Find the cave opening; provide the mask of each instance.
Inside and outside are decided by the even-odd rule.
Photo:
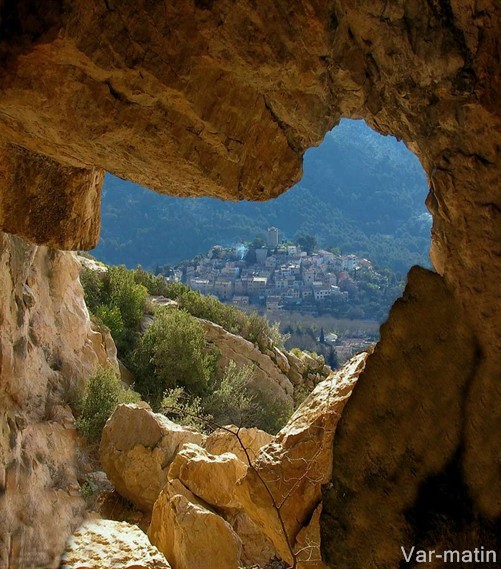
[[[318,146],[305,152],[302,180],[278,198],[264,202],[230,202],[207,197],[190,198],[159,195],[132,183],[107,175],[103,185],[101,238],[93,253],[97,259],[110,264],[124,264],[130,268],[138,265],[171,278],[178,268],[177,278],[204,294],[213,294],[229,304],[234,301],[246,310],[258,310],[274,322],[280,322],[282,331],[290,336],[286,346],[328,354],[319,341],[322,329],[323,338],[338,336],[338,352],[342,361],[378,338],[378,326],[386,320],[390,306],[402,292],[408,270],[413,264],[431,268],[429,259],[431,216],[424,204],[428,188],[425,174],[416,156],[394,137],[380,135],[361,120],[343,119]],[[277,228],[279,245],[292,244],[291,254],[274,263],[273,251],[268,250],[267,259],[258,263],[253,250],[267,241],[267,230],[270,226]],[[240,293],[242,275],[256,275],[269,279],[263,294]],[[291,279],[281,278],[286,263],[300,263],[300,274]],[[222,247],[224,264],[205,263],[215,247]],[[218,285],[214,271],[231,278],[230,291]],[[295,254],[294,245],[300,241],[307,255],[306,262]],[[235,266],[235,251],[241,256],[237,278],[229,269]]]
[[[63,11],[51,11],[36,29],[25,13],[34,2],[23,2],[19,18],[7,18],[12,41],[1,41],[2,60],[8,62],[1,74],[2,195],[0,216],[3,229],[38,245],[2,234],[2,365],[0,371],[5,403],[2,424],[5,473],[0,470],[3,492],[0,564],[35,558],[40,566],[57,567],[65,541],[81,519],[74,486],[57,472],[76,463],[76,442],[64,425],[71,417],[57,416],[50,386],[87,380],[98,351],[88,349],[96,335],[82,307],[77,271],[69,255],[57,251],[52,259],[45,245],[67,250],[92,248],[99,234],[98,198],[105,169],[168,193],[256,199],[272,197],[296,180],[301,157],[342,116],[363,116],[380,131],[397,134],[416,150],[430,179],[429,207],[434,217],[432,255],[435,273],[416,270],[405,302],[396,302],[387,330],[342,415],[336,439],[332,480],[352,485],[352,492],[325,502],[321,522],[331,567],[399,566],[399,537],[412,523],[427,530],[433,503],[449,481],[460,497],[468,490],[467,510],[494,519],[500,513],[499,440],[499,268],[499,92],[498,69],[499,12],[490,0],[480,7],[451,2],[357,3],[341,2],[285,4],[237,2],[114,4],[108,2],[68,3]],[[455,450],[458,430],[464,439],[463,453],[456,459],[462,482],[458,483],[454,469],[428,482]],[[346,540],[327,525],[325,516],[347,512],[341,524]],[[54,432],[67,439],[67,454],[52,452]],[[439,515],[462,517],[461,508],[439,503]],[[413,490],[427,479],[415,507]],[[27,336],[28,350],[15,350]],[[462,385],[467,381],[470,387],[465,401]]]

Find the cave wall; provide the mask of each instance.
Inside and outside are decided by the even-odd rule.
[[[461,413],[454,418],[461,431],[462,451],[457,463],[474,512],[493,520],[500,512],[501,479],[494,455],[499,448],[500,396],[500,191],[499,47],[501,6],[494,0],[349,0],[278,2],[270,0],[179,0],[172,2],[73,0],[40,4],[32,0],[0,1],[0,228],[35,242],[67,249],[93,246],[99,235],[99,189],[104,169],[160,192],[176,195],[209,195],[229,199],[269,199],[284,191],[300,178],[302,154],[343,117],[363,118],[377,131],[399,137],[417,154],[430,179],[428,206],[433,215],[432,261],[455,305],[453,321],[464,320],[471,334],[461,349],[466,353],[474,345],[476,355]],[[369,389],[350,403],[345,417],[351,426],[339,432],[355,432],[375,393]],[[440,293],[425,310],[440,312],[445,296]],[[341,503],[332,493],[325,515],[334,515]],[[437,365],[449,369],[450,357],[436,352]],[[390,381],[385,405],[400,405],[390,397]],[[395,371],[394,382],[406,381],[406,375]],[[421,360],[410,350],[407,356],[419,366]],[[443,374],[453,393],[455,384],[448,374]],[[420,396],[433,399],[432,389]],[[422,418],[431,423],[433,414]]]
[[[79,492],[78,476],[80,467],[75,422],[70,406],[74,404],[80,389],[98,365],[118,367],[114,344],[92,327],[79,280],[80,265],[73,254],[31,244],[16,236],[0,232],[0,567],[24,568],[33,567],[57,567],[66,540],[83,516],[85,503]]]

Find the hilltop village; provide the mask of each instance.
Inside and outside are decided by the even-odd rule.
[[[350,254],[342,255],[335,248],[317,249],[315,237],[309,236],[299,237],[296,242],[280,238],[280,230],[271,226],[267,231],[267,239],[256,237],[252,243],[238,243],[230,247],[213,246],[206,256],[200,255],[167,272],[168,278],[180,281],[203,294],[210,294],[244,309],[249,306],[270,311],[295,311],[315,315],[330,314],[341,318],[380,320],[386,316],[388,308],[402,287],[400,279],[388,269],[376,270],[370,260]]]

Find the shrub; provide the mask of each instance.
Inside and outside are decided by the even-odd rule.
[[[151,296],[163,296],[168,297],[169,291],[169,286],[162,275],[154,275],[153,273],[143,270],[140,265],[133,271],[134,281],[138,284],[143,285]]]
[[[238,368],[235,362],[230,361],[224,372],[223,376],[219,382],[215,390],[204,400],[204,409],[213,416],[216,423],[220,425],[232,424],[245,427],[255,426],[257,420],[260,412],[255,395],[250,391],[249,386],[253,376],[254,372],[253,368],[249,366],[243,366]]]
[[[124,387],[119,378],[111,368],[100,368],[96,372],[89,380],[79,405],[81,412],[80,416],[77,421],[77,427],[80,433],[91,443],[98,443],[100,439],[102,431],[106,422],[117,406],[122,403],[134,403],[140,401],[140,396],[133,391]]]
[[[201,398],[196,396],[192,397],[188,395],[183,387],[178,387],[166,390],[161,405],[160,411],[170,419],[179,424],[195,428],[201,431],[208,431],[209,424],[212,420],[212,416],[206,413]]]
[[[117,267],[109,267],[106,274],[109,291],[109,304],[116,307],[120,310],[125,327],[132,330],[137,330],[143,316],[145,303],[148,293],[146,288],[143,285],[135,283],[133,271],[129,271],[123,266]]]
[[[286,425],[292,414],[294,409],[292,403],[286,403],[282,401],[278,401],[263,393],[258,393],[256,397],[260,410],[260,417],[256,422],[255,426],[271,434],[275,434],[279,431]]]
[[[187,290],[180,295],[177,299],[181,307],[194,316],[208,320],[220,325],[228,331],[237,334],[241,332],[245,326],[246,319],[246,315],[234,306],[226,305],[221,302],[214,296],[204,296],[197,292],[191,290]]]
[[[118,307],[102,304],[97,307],[95,313],[96,317],[106,326],[108,327],[113,338],[117,344],[121,341],[124,335],[125,328],[121,313]]]
[[[251,385],[254,372],[253,367],[247,366],[237,367],[236,362],[230,361],[219,383],[212,394],[202,401],[205,411],[214,417],[214,422],[220,425],[233,424],[242,427],[257,427],[269,433],[274,434],[280,430],[287,422],[293,411],[292,406],[275,400],[272,395],[262,391],[258,391]]]
[[[177,301],[182,294],[191,290],[188,286],[183,284],[179,282],[169,282],[167,286],[165,293],[166,297]]]
[[[178,301],[180,306],[192,315],[216,323],[231,333],[238,334],[257,345],[263,352],[274,344],[282,348],[286,339],[280,334],[278,326],[270,327],[268,320],[254,312],[249,315],[234,306],[224,304],[215,297],[201,294],[177,283],[171,283],[170,288],[170,297]]]
[[[95,314],[97,307],[103,303],[103,280],[97,272],[85,267],[83,267],[80,273],[80,279],[84,292],[84,296],[87,307],[91,313]]]
[[[257,344],[260,350],[264,351],[271,346],[271,340],[269,336],[269,325],[266,319],[254,312],[248,317],[247,328],[244,332],[244,337],[253,343]]]
[[[183,310],[162,309],[157,311],[157,316],[144,335],[140,340],[131,358],[131,363],[136,379],[135,388],[156,408],[160,403],[164,390],[180,386],[186,387],[189,392],[196,395],[206,392],[210,381],[214,377],[217,358],[216,353],[206,349],[204,331],[199,322]]]

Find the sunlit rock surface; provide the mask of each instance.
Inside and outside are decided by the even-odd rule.
[[[185,443],[203,444],[205,436],[194,430],[174,423],[162,415],[153,413],[148,405],[143,402],[138,404],[119,405],[106,424],[102,435],[99,452],[102,465],[109,479],[121,495],[143,510],[151,510],[166,481],[169,467],[176,454]]]
[[[152,543],[158,547],[176,569],[236,569],[239,565],[242,544],[240,539],[229,524],[212,510],[209,505],[198,498],[185,487],[177,478],[166,484],[154,506],[148,535]]]
[[[74,417],[68,404],[73,404],[85,382],[99,364],[118,369],[115,346],[106,333],[94,330],[83,300],[83,292],[78,279],[80,265],[72,254],[30,244],[17,237],[2,233],[0,239],[0,486],[0,567],[57,567],[66,539],[80,519],[84,508],[79,489],[77,444]]]
[[[77,529],[68,542],[61,564],[61,569],[171,569],[169,565],[162,554],[155,547],[151,545],[146,535],[136,526],[123,522],[108,520],[88,520]]]
[[[321,487],[330,480],[332,464],[332,449],[337,424],[344,406],[349,398],[367,359],[367,353],[356,356],[330,378],[319,384],[294,414],[288,423],[267,446],[262,448],[254,469],[248,469],[247,474],[236,487],[236,492],[242,508],[270,539],[281,557],[291,563],[297,535],[308,522],[321,501]],[[319,558],[319,542],[312,554]]]
[[[244,464],[249,465],[249,461],[253,464],[256,460],[262,447],[266,445],[273,440],[273,436],[257,428],[240,428],[234,425],[228,425],[223,428],[217,429],[208,436],[204,446],[207,451],[212,454],[217,455],[229,452],[237,456]]]
[[[0,227],[38,242],[65,248],[92,247],[98,238],[99,192],[103,169],[172,195],[209,195],[232,199],[265,199],[278,195],[298,179],[302,152],[319,141],[341,116],[364,119],[379,132],[397,135],[419,156],[431,183],[427,203],[433,215],[432,252],[433,267],[443,276],[447,294],[418,296],[416,312],[428,317],[453,306],[446,331],[469,327],[457,349],[458,357],[442,347],[440,336],[427,346],[429,354],[415,347],[421,329],[398,336],[409,374],[397,374],[397,383],[434,367],[433,384],[424,389],[413,409],[427,409],[434,419],[452,413],[456,421],[442,450],[438,445],[432,462],[441,470],[460,431],[461,454],[451,462],[462,475],[443,474],[467,503],[474,518],[492,521],[501,514],[501,479],[497,462],[500,445],[500,257],[499,189],[500,167],[499,66],[500,6],[495,0],[439,2],[417,0],[390,2],[379,0],[278,3],[270,1],[138,3],[84,0],[63,3],[5,2],[1,11],[0,65]],[[88,318],[70,290],[55,285],[52,295],[41,296],[36,308],[26,308],[30,295],[23,292],[34,249],[29,247],[13,254],[4,239],[2,247],[1,365],[2,397],[2,502],[1,554],[12,565],[19,559],[49,567],[80,514],[80,499],[56,487],[66,480],[73,495],[72,476],[57,477],[58,483],[35,482],[40,471],[52,481],[61,457],[47,449],[34,462],[23,441],[31,431],[52,428],[45,414],[56,393],[97,359],[87,341]],[[368,457],[360,448],[359,430],[365,412],[382,413],[388,404],[366,387],[350,404],[340,432],[339,456],[347,456],[347,472]],[[379,500],[369,509],[367,494],[339,496],[335,482],[323,516],[370,510],[369,527],[377,516]],[[340,535],[336,523],[325,523],[324,539],[331,564],[336,562],[368,533],[364,527],[345,525],[343,547],[335,553],[332,544]],[[371,469],[376,496],[383,486],[403,502],[394,505],[394,514],[414,498],[401,499],[399,480],[408,474],[405,463],[392,481],[389,468]],[[41,249],[34,255],[46,254],[52,269],[37,273],[42,287],[54,287],[62,255]],[[451,364],[475,352],[466,392],[457,389],[467,362],[458,377],[449,373]],[[375,561],[393,556],[393,538],[376,530],[367,543],[380,537],[388,552],[375,551]],[[396,420],[391,435],[398,457],[406,431]],[[407,403],[386,390],[398,418],[404,413]],[[377,421],[370,413],[365,424],[374,426],[367,439],[378,438]],[[426,459],[418,472],[426,477],[431,463]],[[343,481],[343,472],[334,470],[335,481]],[[423,411],[423,429],[429,424]]]
[[[177,454],[170,467],[168,476],[170,480],[179,479],[187,489],[203,501],[215,508],[228,509],[239,507],[239,502],[235,495],[235,485],[245,476],[248,467],[233,454],[228,452],[218,455],[212,455],[202,448],[193,444],[185,444]]]

